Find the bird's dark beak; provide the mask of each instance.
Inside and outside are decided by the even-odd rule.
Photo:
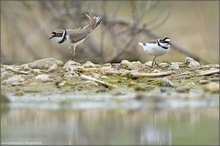
[[[55,36],[51,35],[53,36],[49,37],[49,39],[53,38]]]

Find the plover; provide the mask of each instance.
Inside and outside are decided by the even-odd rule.
[[[102,22],[101,17],[97,16],[93,16],[93,15],[89,13],[85,13],[85,14],[89,20],[90,21],[89,24],[82,28],[76,29],[57,29],[52,32],[50,37],[48,38],[54,40],[58,43],[65,43],[63,42],[69,43],[71,44],[69,48],[70,52],[69,52],[73,60],[73,56],[75,56],[75,50],[77,45],[83,42],[94,29]],[[72,55],[72,50],[74,51]]]
[[[170,42],[170,38],[166,37],[162,38],[160,38],[155,41],[153,41],[145,43],[139,43],[139,45],[143,47],[144,51],[148,53],[153,56],[154,56],[152,63],[151,69],[153,67],[154,63],[159,67],[159,66],[156,62],[156,57],[166,54],[169,51],[171,43]]]

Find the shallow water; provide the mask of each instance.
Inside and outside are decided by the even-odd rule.
[[[210,102],[198,100],[201,102],[191,101],[181,101],[173,100],[173,102],[149,103],[130,99],[125,102],[96,101],[80,102],[76,102],[69,104],[43,103],[23,103],[15,102],[10,104],[6,107],[2,107],[1,114],[1,138],[2,144],[48,144],[52,145],[56,144],[65,145],[71,144],[108,145],[114,144],[147,145],[175,145],[180,144],[184,145],[188,144],[191,145],[195,144],[200,145],[219,145],[219,108],[218,104],[210,104]]]

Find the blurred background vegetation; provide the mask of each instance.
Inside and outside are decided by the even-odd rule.
[[[151,55],[145,54],[143,50],[138,46],[138,42],[145,42],[156,39],[158,37],[169,36],[175,45],[168,54],[158,58],[158,61],[183,61],[186,56],[196,57],[206,63],[218,63],[219,57],[219,1],[127,1],[1,1],[1,64],[20,64],[30,62],[39,59],[51,57],[65,61],[68,59],[68,45],[64,44],[56,44],[48,39],[53,29],[61,28],[78,28],[86,25],[88,21],[84,14],[86,12],[91,12],[96,15],[102,16],[103,23],[94,30],[94,31],[84,42],[77,46],[75,61],[83,62],[89,60],[96,63],[115,62],[120,62],[123,58],[131,61],[136,60],[143,62],[153,59]]]

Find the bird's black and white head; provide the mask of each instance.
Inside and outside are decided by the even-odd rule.
[[[170,40],[171,42],[170,38],[166,37],[162,38],[160,38],[157,40],[157,44],[161,47],[165,49],[169,49],[171,44]]]
[[[50,35],[49,39],[53,40],[58,43],[62,43],[66,40],[67,36],[67,34],[66,30],[62,30],[58,29],[59,30],[55,30],[51,33],[51,37]]]
[[[161,38],[159,39],[160,43],[166,43],[170,45],[171,45],[171,42],[169,41],[171,41],[169,37],[163,37],[165,38]]]

